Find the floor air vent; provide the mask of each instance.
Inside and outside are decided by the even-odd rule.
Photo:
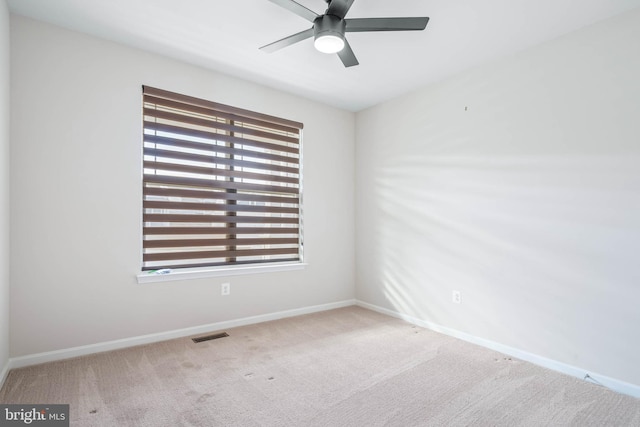
[[[193,343],[198,343],[211,340],[227,337],[230,336],[225,332],[221,333],[219,333],[200,337],[192,338]]]

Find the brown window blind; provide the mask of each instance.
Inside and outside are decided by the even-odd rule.
[[[300,150],[303,124],[150,87],[143,85],[143,270],[293,261],[302,260]]]

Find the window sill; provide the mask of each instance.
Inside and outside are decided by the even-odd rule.
[[[192,269],[176,269],[164,274],[159,274],[151,272],[144,272],[137,275],[137,280],[138,284],[183,280],[213,277],[231,276],[253,274],[299,270],[303,269],[308,265],[305,263],[298,262],[294,263],[245,266],[216,267]]]

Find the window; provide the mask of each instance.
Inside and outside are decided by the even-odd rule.
[[[303,124],[150,87],[143,85],[143,270],[148,270],[297,261],[302,261],[301,170],[301,136]]]

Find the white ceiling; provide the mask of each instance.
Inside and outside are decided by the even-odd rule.
[[[347,17],[430,16],[430,22],[424,32],[349,33],[347,37],[360,63],[357,67],[344,68],[338,57],[317,52],[310,39],[271,54],[258,51],[258,47],[311,27],[309,22],[266,0],[7,0],[12,12],[222,72],[352,111],[357,111],[436,81],[480,63],[513,53],[639,6],[640,0],[356,0]],[[327,8],[324,0],[297,0],[302,4],[320,14]]]

